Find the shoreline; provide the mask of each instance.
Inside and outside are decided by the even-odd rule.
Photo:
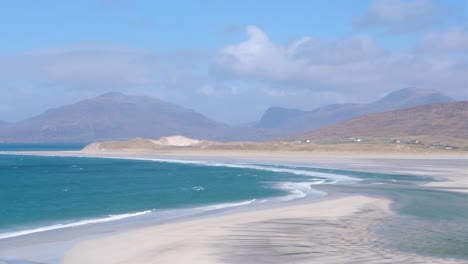
[[[467,159],[466,155],[445,155],[437,156],[405,155],[383,155],[377,156],[363,155],[350,157],[346,155],[310,155],[306,153],[266,153],[238,152],[222,155],[227,153],[209,151],[209,153],[191,152],[154,153],[138,152],[86,153],[73,151],[57,152],[43,151],[45,152],[13,152],[1,154],[39,155],[50,156],[105,157],[139,159],[152,159],[207,160],[211,161],[277,164],[292,166],[308,166],[392,173],[402,173],[448,179],[453,181],[445,182],[432,182],[426,187],[447,190],[467,192],[466,176],[463,172]],[[235,209],[224,214],[205,215],[198,219],[186,219],[179,223],[170,222],[153,225],[132,225],[123,232],[99,233],[76,240],[69,244],[67,248],[62,248],[65,253],[64,263],[79,263],[77,254],[98,257],[102,255],[111,255],[119,245],[118,241],[131,241],[133,236],[144,239],[135,234],[142,234],[147,231],[156,234],[164,234],[164,229],[173,226],[186,231],[179,231],[179,237],[184,239],[172,243],[182,243],[186,238],[180,232],[187,234],[188,230],[192,230],[194,225],[201,225],[197,232],[203,233],[203,237],[224,232],[221,227],[216,228],[216,233],[208,223],[214,222],[232,226],[243,225],[242,221],[257,219],[274,222],[274,212],[278,213],[300,207],[302,211],[313,210],[324,206],[328,209],[334,207],[337,211],[341,218],[359,218],[367,210],[366,205],[373,204],[375,213],[369,215],[369,226],[374,224],[374,220],[390,216],[390,200],[386,198],[353,194],[342,194],[340,195],[328,195],[324,198],[314,199],[284,203],[280,205],[265,207],[260,206],[249,210]],[[397,256],[403,260],[424,261],[433,259],[417,255],[410,255],[392,251],[392,255]],[[321,219],[329,225],[333,220],[320,218],[320,215],[297,213],[290,217],[296,219],[309,218],[315,221]],[[187,252],[187,256],[193,256],[201,261],[191,263],[221,263],[193,252]],[[208,245],[201,245],[196,251],[204,252],[209,255],[212,248]],[[151,240],[147,241],[159,250],[163,245]],[[325,258],[321,263],[342,263],[338,259],[334,262]],[[148,263],[148,255],[146,261],[142,259],[133,263]],[[100,248],[99,252],[92,252],[96,245]],[[190,263],[187,258],[178,263]],[[438,163],[446,165],[435,169]],[[177,254],[172,254],[169,258],[177,258]],[[140,256],[139,250],[135,249],[134,253]],[[81,263],[93,263],[91,259]],[[360,197],[360,202],[356,202],[355,197]],[[108,254],[102,248],[107,246]],[[346,208],[354,209],[350,213]],[[458,164],[454,169],[452,163]],[[129,255],[122,255],[123,259]],[[174,264],[178,261],[169,261]],[[94,227],[95,231],[100,227]],[[453,263],[458,263],[456,259]],[[365,263],[375,263],[371,261]]]
[[[275,231],[272,237],[276,237],[281,233],[277,229],[286,228],[291,220],[297,221],[301,218],[310,218],[315,220],[336,221],[370,207],[375,207],[386,216],[391,214],[388,208],[389,200],[354,195],[346,197],[297,205],[282,206],[277,208],[217,216],[204,219],[178,223],[172,223],[133,230],[113,236],[104,237],[80,243],[67,252],[63,260],[65,264],[86,263],[205,263],[225,263],[215,255],[228,255],[221,258],[230,259],[229,264],[235,258],[240,258],[234,262],[248,261],[255,254],[260,254],[256,249],[249,249],[250,245],[244,242],[249,238],[238,238],[238,248],[234,254],[238,254],[239,250],[248,251],[241,256],[232,256],[231,247],[235,236],[252,236],[254,240],[260,236],[265,237],[268,230],[262,230],[252,231],[252,226],[257,224],[261,226],[267,222],[277,221],[273,224]],[[270,256],[270,260],[265,262],[277,261],[282,258],[291,260],[288,254],[301,249],[291,245],[292,249],[287,249],[280,255]],[[289,239],[282,237],[280,244],[290,245],[299,241],[284,241]],[[263,250],[272,250],[271,245],[264,245]],[[226,243],[227,249],[220,249],[222,243]],[[245,234],[237,234],[240,229],[244,229]],[[134,247],[126,245],[138,244],[142,246]],[[159,237],[164,237],[164,239],[153,239]],[[289,232],[281,235],[288,236]]]
[[[170,209],[159,211],[136,217],[102,223],[52,230],[15,237],[0,239],[0,263],[18,263],[25,264],[48,263],[63,263],[62,259],[73,247],[87,241],[91,241],[110,236],[116,236],[137,230],[148,228],[177,224],[191,223],[195,221],[203,222],[215,218],[253,213],[261,213],[265,211],[274,210],[298,206],[318,204],[339,199],[344,199],[350,195],[335,193],[328,193],[327,195],[319,197],[307,197],[284,201],[274,201],[267,203],[262,203],[223,207],[214,209],[195,211],[198,209],[212,206],[217,207],[224,204],[216,204],[199,207],[189,208]],[[162,213],[169,213],[175,213],[176,214],[163,217],[158,214]],[[182,215],[178,211],[184,211]]]
[[[442,153],[436,154],[432,153],[397,153],[393,152],[377,153],[359,152],[355,153],[339,152],[335,153],[325,152],[290,151],[248,151],[240,150],[236,151],[212,150],[174,150],[152,151],[126,150],[128,151],[102,151],[98,152],[68,151],[5,151],[0,154],[29,155],[75,157],[106,158],[139,159],[146,160],[172,160],[199,161],[232,162],[239,162],[249,164],[255,163],[267,165],[273,165],[279,163],[290,166],[313,166],[319,168],[341,169],[382,173],[392,172],[417,176],[429,176],[442,181],[430,182],[424,185],[437,189],[468,193],[468,153]],[[451,160],[455,168],[451,168],[444,163]]]

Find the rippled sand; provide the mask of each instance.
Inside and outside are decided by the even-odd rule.
[[[389,200],[357,196],[328,201],[219,217],[204,220],[158,226],[129,232],[124,234],[103,238],[79,244],[66,255],[64,262],[68,264],[81,263],[442,263],[466,263],[459,260],[437,258],[406,253],[387,246],[386,238],[377,233],[379,225],[393,217],[392,213],[388,210]]]

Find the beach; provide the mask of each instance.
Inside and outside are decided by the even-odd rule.
[[[364,243],[368,234],[362,232],[374,221],[389,214],[388,201],[361,196],[350,197],[310,204],[273,209],[257,212],[244,213],[176,224],[170,224],[133,231],[121,235],[94,240],[80,244],[65,255],[64,263],[213,263],[266,263],[307,262],[311,256],[319,263],[332,263],[337,260],[343,262],[352,254],[358,258],[367,257],[375,264],[378,257],[371,249],[374,242]],[[360,211],[366,211],[362,217],[366,219],[365,223],[355,221],[356,229],[349,234],[343,233],[344,223]],[[340,241],[340,236],[348,236],[349,241]],[[364,255],[356,256],[360,250]]]
[[[398,173],[423,176],[429,176],[443,179],[443,181],[426,183],[426,186],[431,186],[435,188],[464,192],[468,192],[468,153],[456,153],[445,152],[440,153],[382,152],[364,152],[354,151],[350,152],[334,151],[281,151],[217,150],[172,150],[152,151],[130,150],[117,151],[62,151],[52,152],[44,151],[40,153],[28,152],[18,152],[19,154],[50,155],[87,157],[109,157],[174,160],[192,160],[238,162],[316,166],[319,167],[348,169],[352,170],[388,173]]]
[[[66,245],[59,259],[64,263],[285,263],[465,263],[463,259],[422,254],[396,248],[390,244],[380,230],[399,216],[394,206],[395,201],[389,196],[382,195],[377,192],[360,193],[360,189],[351,192],[330,186],[325,188],[328,194],[325,198],[289,202],[273,206],[258,206],[251,210],[234,210],[220,214],[152,224],[138,225],[107,233],[98,231],[95,236],[88,232],[87,236]],[[467,156],[462,154],[452,155],[420,155],[382,154],[374,155],[366,153],[355,155],[328,153],[285,152],[213,151],[179,151],[151,152],[131,151],[109,152],[44,152],[39,155],[135,158],[139,159],[194,160],[258,164],[267,164],[345,169],[349,170],[407,174],[421,176],[431,176],[445,181],[426,183],[423,188],[430,190],[441,190],[464,194],[468,191]]]

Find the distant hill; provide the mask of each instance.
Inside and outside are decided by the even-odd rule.
[[[345,120],[372,113],[390,111],[424,104],[435,103],[452,102],[453,99],[435,91],[420,89],[404,89],[392,93],[377,101],[367,104],[337,104],[321,107],[312,111],[274,107],[268,109],[260,120],[249,126],[230,127],[210,119],[195,111],[178,106],[158,99],[145,96],[130,96],[119,93],[109,93],[73,104],[49,110],[37,116],[15,123],[4,125],[0,122],[0,142],[8,142],[83,141],[116,140],[136,138],[157,138],[165,136],[179,135],[207,140],[226,141],[266,141],[278,138],[282,138],[319,128]]]
[[[84,100],[74,104],[48,110],[44,113],[35,117],[10,125],[4,129],[0,130],[0,141],[89,141],[107,139],[127,139],[137,137],[155,138],[177,134],[200,138],[210,138],[216,136],[216,129],[224,129],[225,125],[212,120],[193,110],[188,109],[150,97],[142,96],[129,96],[119,93],[109,93],[90,99]]]
[[[303,115],[307,114],[307,112],[301,110],[289,108],[275,107],[270,107],[263,115],[261,119],[257,125],[258,128],[275,128],[283,126],[287,124],[290,120]]]
[[[1,127],[5,126],[9,124],[8,122],[2,121],[0,119],[0,127]]]
[[[382,138],[395,139],[409,137],[416,137],[440,139],[459,139],[468,140],[468,101],[435,104],[429,104],[401,110],[370,114],[344,121],[319,129],[308,132],[291,138],[299,140],[314,140],[335,139],[348,137],[365,139]]]
[[[304,111],[293,109],[274,107],[267,110],[255,127],[258,128],[267,128],[279,130],[276,134],[281,136],[319,128],[344,120],[371,113],[375,113],[395,110],[407,108],[425,104],[453,102],[455,100],[436,91],[424,89],[407,88],[393,92],[377,101],[366,104],[336,104],[324,106],[311,111]]]

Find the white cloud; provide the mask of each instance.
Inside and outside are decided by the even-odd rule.
[[[408,1],[400,0],[374,0],[367,11],[362,16],[356,17],[353,21],[353,25],[357,28],[382,28],[386,33],[395,34],[400,34],[416,32],[427,29],[439,22],[441,18],[446,12],[441,7],[437,6],[433,0],[412,0]]]
[[[204,84],[199,88],[199,92],[205,95],[210,96],[214,96],[218,95],[218,91],[217,93],[215,86],[212,84]]]
[[[222,49],[216,57],[214,61],[214,72],[225,77],[246,77],[259,80],[274,81],[289,81],[293,80],[304,81],[315,79],[325,78],[327,74],[326,67],[339,67],[339,65],[357,63],[367,59],[382,55],[384,51],[377,48],[372,39],[364,36],[360,36],[347,40],[335,42],[322,42],[309,37],[305,37],[293,42],[286,47],[273,44],[269,39],[265,33],[255,26],[247,26],[248,39],[237,45],[229,45]],[[353,70],[343,68],[343,71]]]
[[[232,74],[241,76],[248,75],[261,79],[269,79],[273,78],[279,80],[287,78],[289,74],[294,73],[298,65],[289,59],[282,48],[271,43],[266,34],[258,28],[254,26],[247,26],[247,32],[249,37],[248,40],[237,45],[226,46],[215,59],[215,63],[219,66],[216,70],[218,74],[226,71]]]
[[[48,89],[54,88],[105,91],[112,87],[116,89],[124,87],[131,87],[147,85],[152,82],[152,77],[151,68],[145,60],[145,55],[142,51],[110,48],[93,48],[63,47],[52,49],[35,51],[23,54],[3,57],[0,63],[0,78],[4,81],[16,82],[19,81],[30,81],[45,87]]]
[[[465,53],[465,59],[468,51],[468,28],[465,26],[455,26],[443,32],[433,32],[428,34],[419,44],[416,49],[416,50],[420,52],[433,53],[441,53],[460,52]]]
[[[414,53],[392,53],[377,46],[372,39],[366,36],[360,36],[337,41],[327,42],[308,37],[300,38],[286,46],[282,46],[271,42],[266,34],[258,28],[251,26],[247,28],[248,34],[247,40],[236,45],[230,45],[220,50],[213,63],[213,72],[218,78],[223,77],[227,80],[240,80],[261,81],[269,84],[270,88],[287,89],[307,89],[315,91],[333,91],[345,94],[362,93],[364,97],[383,93],[410,86],[438,89],[449,87],[448,94],[459,95],[466,89],[466,59],[458,57],[438,57]]]
[[[253,119],[251,114],[260,115],[267,107],[275,105],[311,109],[324,104],[343,102],[368,102],[394,90],[410,86],[438,89],[452,96],[466,98],[467,82],[466,76],[468,67],[466,53],[466,28],[457,27],[445,32],[428,34],[412,52],[391,52],[381,47],[366,35],[331,41],[326,41],[308,36],[301,37],[286,45],[275,43],[260,29],[254,26],[248,26],[246,40],[223,48],[214,54],[195,52],[159,53],[125,47],[105,46],[101,45],[57,47],[45,50],[36,50],[21,54],[0,55],[0,77],[2,81],[0,103],[0,119],[12,121],[31,116],[49,108],[71,103],[109,91],[117,91],[133,94],[148,94],[194,109],[201,110],[209,116],[224,121],[239,122]]]
[[[2,82],[0,86],[1,97],[0,102],[4,109],[18,109],[9,113],[5,110],[0,111],[0,119],[16,120],[31,116],[51,107],[55,107],[98,95],[105,92],[116,91],[132,94],[162,95],[171,99],[195,87],[202,82],[200,75],[204,78],[206,74],[197,73],[201,59],[206,64],[208,58],[201,58],[205,55],[188,52],[167,53],[163,54],[124,47],[117,47],[109,45],[81,45],[73,46],[56,47],[42,50],[37,50],[11,55],[0,55],[0,78]]]
[[[111,90],[124,91],[136,91],[152,86],[171,88],[197,84],[196,76],[199,69],[199,62],[208,60],[205,55],[192,52],[157,53],[144,50],[121,47],[98,45],[81,45],[50,48],[46,50],[35,50],[25,53],[0,57],[0,78],[3,84],[7,83],[12,84],[33,83],[38,87],[47,90],[53,89],[91,91],[98,93]]]

